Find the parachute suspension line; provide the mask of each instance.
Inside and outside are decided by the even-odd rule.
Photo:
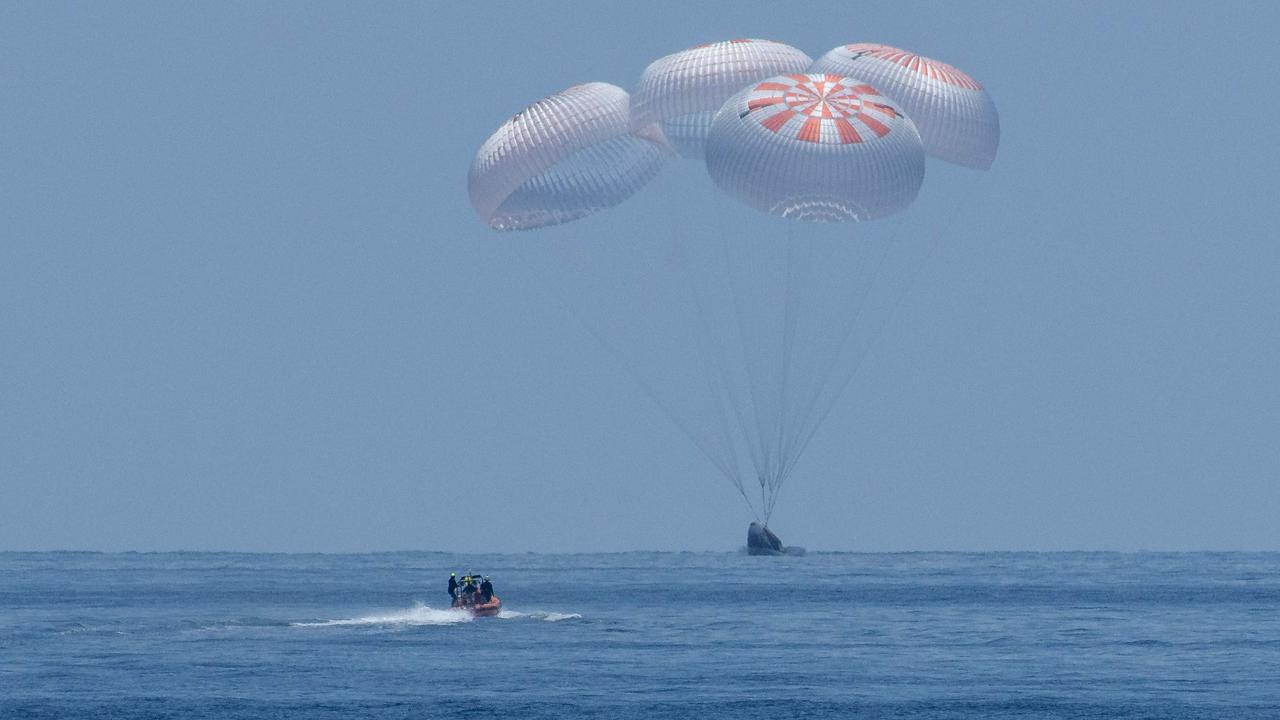
[[[695,288],[690,267],[692,256],[689,249],[693,246],[680,220],[669,181],[665,176],[659,180],[660,191],[668,205],[666,214],[670,241],[674,244],[672,249],[676,256],[674,263],[678,269],[682,286],[688,303],[692,305],[699,328],[696,345],[701,364],[703,378],[715,404],[716,416],[727,455],[730,459],[737,485],[741,483],[741,475],[725,402],[729,380],[721,362],[712,360],[707,344],[711,331],[707,318],[707,314]],[[711,370],[719,371],[721,384],[717,386]]]
[[[836,371],[843,351],[866,308],[875,282],[879,278],[890,248],[896,240],[902,226],[899,221],[890,237],[873,243],[876,250],[871,272],[866,275],[859,291],[855,293],[856,298],[845,312],[840,313],[836,330],[840,336],[829,361],[824,368],[816,371],[816,380],[801,413],[794,433],[789,439],[787,454],[789,461],[785,471],[788,476],[806,448],[810,424],[817,425],[822,421],[812,423],[811,419],[815,413],[815,408]],[[848,242],[869,244],[858,238],[850,238]]]
[[[730,427],[730,409],[740,426],[746,428],[746,422],[742,411],[734,397],[730,375],[722,353],[714,352],[707,344],[714,343],[713,330],[708,311],[703,302],[694,281],[688,250],[693,245],[679,216],[678,204],[674,200],[674,192],[669,181],[663,175],[658,182],[660,192],[667,206],[667,217],[669,236],[675,244],[675,251],[684,255],[685,262],[677,262],[687,297],[694,309],[699,328],[697,347],[702,362],[704,378],[716,404],[717,416],[726,453],[730,459],[733,472],[730,481],[746,502],[756,520],[760,515],[746,493],[732,431]],[[720,385],[716,387],[712,373],[713,368],[719,375]],[[758,462],[752,452],[752,463],[758,474]]]
[[[841,358],[855,331],[868,309],[870,298],[892,249],[898,241],[902,226],[898,224],[889,238],[877,241],[873,270],[867,275],[847,318],[840,330],[840,337],[830,362],[819,374],[819,380],[807,403],[803,416],[805,420],[794,439],[792,451],[793,463],[803,455],[809,440],[825,418],[821,402],[833,382],[842,389],[844,384],[835,379]],[[827,412],[834,406],[834,402],[828,402]]]
[[[766,458],[762,456],[759,440],[760,427],[759,412],[754,392],[754,387],[748,381],[748,391],[740,401],[751,406],[745,412],[740,405],[736,396],[742,394],[729,391],[741,433],[757,479],[764,478]],[[728,234],[724,227],[722,216],[718,216],[717,221],[720,237],[721,258],[724,262],[724,273],[729,285],[729,301],[733,306],[734,328],[725,330],[731,334],[736,332],[736,344],[745,351],[746,344],[741,311],[736,291],[733,270],[729,263]],[[734,338],[727,338],[726,342],[731,345],[735,342]],[[727,356],[732,351],[727,345],[724,349]],[[752,437],[753,421],[757,437]],[[747,414],[753,419],[748,420]]]
[[[764,483],[764,475],[760,475],[760,511],[762,511],[764,515],[764,524],[769,525],[769,494]]]
[[[548,291],[567,313],[576,319],[579,323],[618,363],[632,378],[644,393],[717,469],[733,485],[740,486],[740,480],[723,458],[717,456],[697,434],[693,432],[674,410],[643,377],[622,352],[621,352],[580,314],[555,285],[548,283],[541,283],[547,286]],[[521,249],[521,243],[512,238],[506,241],[531,275],[537,276],[532,262],[526,257]],[[759,516],[748,498],[748,504],[754,515]],[[745,500],[747,494],[742,493]]]
[[[774,442],[780,420],[780,395],[778,391],[781,367],[780,341],[774,331],[772,314],[766,310],[762,313],[770,321],[760,323],[755,329],[746,361],[754,366],[753,385],[758,385],[758,395],[762,400],[759,410],[762,421],[760,445],[766,459],[765,471],[759,478],[763,496],[767,498],[781,461]],[[786,250],[777,237],[768,232],[747,240],[748,246],[743,254],[751,263],[747,268],[747,301],[754,303],[754,315],[761,317],[763,308],[769,308],[766,299],[772,298],[778,273],[778,262],[774,255],[779,247]]]
[[[769,479],[769,490],[764,513],[766,524],[770,517],[779,492],[787,477],[790,460],[787,454],[787,435],[791,427],[789,408],[793,404],[789,390],[791,386],[792,362],[796,344],[795,340],[797,319],[802,313],[803,279],[807,277],[808,260],[812,258],[812,245],[807,241],[801,252],[797,250],[798,241],[795,222],[789,222],[786,226],[786,252],[787,256],[784,299],[784,317],[781,342],[782,348],[778,405],[778,416],[776,438],[776,454],[779,464]],[[803,255],[797,260],[798,252]]]
[[[889,308],[872,331],[867,341],[852,363],[850,371],[842,380],[815,422],[802,440],[796,454],[801,455],[817,431],[836,406],[836,402],[852,381],[872,348],[914,283],[924,265],[930,261],[961,211],[966,206],[986,177],[984,172],[974,183],[969,183],[968,188],[947,212],[944,220],[935,232],[926,233],[926,247],[924,257],[910,268],[907,276],[899,285],[890,302]]]
[[[764,442],[766,436],[762,414],[761,400],[757,392],[758,383],[753,364],[750,360],[752,348],[748,347],[748,338],[743,284],[737,274],[729,246],[729,231],[726,225],[725,198],[717,192],[714,197],[716,219],[719,230],[723,258],[742,356],[748,391],[746,399],[751,405],[751,413],[755,419],[755,438],[750,437],[750,424],[742,422],[743,432],[756,469],[757,479],[763,488],[770,464]]]
[[[782,335],[780,342],[782,349],[780,360],[777,409],[778,415],[775,437],[776,445],[776,456],[779,461],[779,471],[786,460],[783,450],[783,437],[786,415],[787,386],[793,346],[796,309],[794,305],[793,285],[795,266],[795,242],[794,225],[789,223],[786,227],[785,250],[787,259],[784,280],[783,315]],[[775,474],[770,479],[770,496],[775,492],[779,476]]]
[[[701,331],[697,343],[698,353],[702,362],[704,380],[713,397],[717,411],[716,416],[720,426],[720,433],[726,445],[725,450],[732,461],[733,475],[732,482],[745,497],[741,471],[729,421],[729,412],[725,405],[725,395],[732,395],[727,390],[729,384],[727,375],[721,362],[712,359],[707,347],[709,331],[705,308],[699,299],[686,269],[682,272],[685,281],[684,290],[693,306]],[[717,387],[711,371],[719,370],[721,385]]]

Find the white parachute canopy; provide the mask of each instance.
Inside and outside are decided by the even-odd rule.
[[[706,167],[716,185],[759,210],[797,220],[822,221],[865,220],[883,217],[903,209],[915,199],[924,177],[924,154],[919,135],[911,120],[873,87],[851,78],[828,74],[793,74],[776,76],[743,89],[728,100],[715,117],[707,142]]]
[[[595,82],[573,86],[539,101],[510,118],[484,142],[473,159],[468,180],[471,203],[480,219],[496,230],[529,229],[571,221],[616,205],[631,196],[655,176],[670,153],[656,128],[632,132],[628,93],[608,83]]]
[[[803,72],[813,61],[810,57],[796,48],[775,41],[758,39],[737,39],[701,45],[657,59],[644,70],[632,97],[632,118],[635,127],[640,128],[659,122],[667,138],[683,157],[700,160],[713,117],[730,96],[749,84],[778,74]]]
[[[988,169],[994,160],[999,142],[999,119],[992,98],[978,82],[962,71],[945,63],[890,46],[871,43],[858,43],[835,47],[814,62],[809,72],[835,73],[858,78],[876,87],[898,104],[915,123],[928,154],[951,163],[982,170]]]

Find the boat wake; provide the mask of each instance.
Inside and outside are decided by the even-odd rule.
[[[403,610],[346,619],[319,620],[289,623],[294,627],[378,626],[401,627],[448,625],[471,622],[476,619],[472,614],[462,609],[446,608],[434,608],[418,602],[414,607]],[[510,620],[526,619],[553,622],[581,619],[581,614],[537,611],[521,612],[504,609],[495,617],[499,619]]]
[[[474,617],[464,610],[448,608],[433,608],[419,602],[415,607],[404,610],[346,619],[337,619],[303,622],[293,622],[290,626],[301,627],[364,626],[407,626],[448,625],[473,621]]]
[[[522,619],[539,620],[547,622],[558,622],[568,620],[577,620],[582,618],[582,615],[575,613],[563,613],[543,611],[533,611],[525,613],[507,610],[501,610],[497,617],[501,619]]]

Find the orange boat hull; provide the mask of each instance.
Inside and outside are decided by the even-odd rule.
[[[464,604],[459,601],[455,601],[453,607],[463,609],[469,612],[476,617],[492,617],[498,615],[502,605],[500,598],[495,595],[489,602],[477,604]]]

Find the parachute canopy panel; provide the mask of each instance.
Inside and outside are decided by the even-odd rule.
[[[701,159],[713,117],[728,98],[748,85],[778,74],[803,72],[813,62],[804,52],[783,43],[759,39],[738,39],[701,45],[660,58],[645,69],[632,97],[632,117],[636,128],[659,122],[668,139],[683,157]]]
[[[964,72],[945,63],[890,46],[871,43],[859,43],[836,47],[817,60],[809,72],[834,73],[858,78],[878,88],[899,104],[916,125],[927,153],[942,160],[985,171],[993,163],[999,143],[999,118],[992,99],[980,84]]]
[[[471,203],[480,219],[495,230],[529,229],[571,221],[616,205],[631,196],[656,175],[670,154],[656,127],[632,132],[629,95],[624,90],[608,83],[595,82],[573,86],[539,101],[509,119],[483,143],[473,159],[467,182]]]
[[[811,221],[869,220],[892,214],[910,204],[917,195],[924,177],[924,151],[913,122],[874,87],[859,80],[832,74],[786,74],[747,87],[729,99],[714,118],[706,149],[706,163],[710,176],[721,189],[760,210],[792,219]]]

